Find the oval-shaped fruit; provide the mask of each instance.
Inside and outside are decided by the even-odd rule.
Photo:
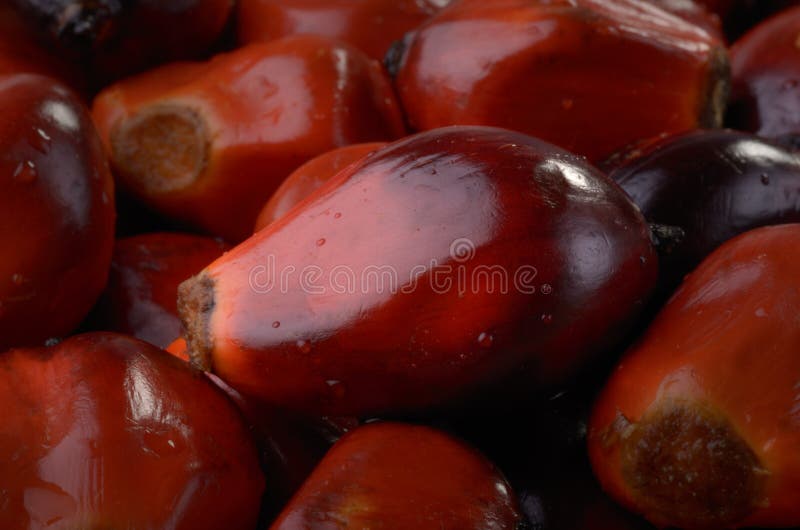
[[[521,518],[511,487],[489,461],[466,444],[443,433],[426,427],[389,423],[377,423],[364,426],[343,437],[329,452],[272,526],[272,530],[299,530],[309,528],[383,528],[387,530],[515,530]]]
[[[95,101],[94,115],[121,184],[140,199],[161,212],[234,241],[249,237],[260,209],[285,178],[301,164],[326,151],[353,143],[397,138],[405,132],[401,115],[389,81],[378,63],[351,46],[317,36],[297,36],[265,44],[254,44],[215,58],[207,63],[177,63],[124,81],[103,91]]]
[[[536,139],[497,128],[453,127],[416,135],[386,147],[339,174],[283,218],[253,236],[180,288],[179,310],[186,330],[190,355],[198,366],[212,370],[238,390],[279,406],[325,415],[361,415],[430,408],[470,395],[524,371],[526,390],[562,381],[612,340],[648,295],[656,276],[656,259],[644,219],[620,188],[582,159]]]
[[[113,184],[104,152],[87,110],[75,94],[48,78],[31,75],[0,76],[0,187],[0,350],[13,346],[39,344],[52,337],[65,335],[74,329],[88,313],[105,285],[113,246],[115,213]]]
[[[261,41],[269,41],[296,34],[315,34],[343,40],[357,47],[371,57],[382,60],[393,43],[403,37],[406,32],[413,30],[438,11],[448,0],[240,0],[238,4],[238,41],[244,44]]]
[[[97,307],[98,326],[105,330],[128,334],[162,348],[167,347],[181,333],[181,324],[177,312],[177,289],[181,283],[201,271],[220,256],[228,247],[220,241],[205,237],[176,233],[153,233],[116,240],[108,285]]]
[[[800,224],[755,229],[723,245],[690,275],[641,340],[620,363],[597,402],[590,426],[589,445],[595,472],[606,490],[619,501],[661,527],[689,528],[791,527],[800,525],[800,451],[800,404],[798,400],[800,329],[800,279],[796,273],[800,254]]]
[[[790,134],[800,135],[800,43],[797,38],[800,27],[800,6],[781,13],[757,26],[734,44],[731,50],[731,63],[733,75],[733,89],[730,115],[731,125],[769,137],[777,137]]]
[[[201,373],[147,343],[117,334],[92,334],[75,337],[51,348],[12,350],[0,356],[0,398],[5,412],[0,432],[0,489],[3,493],[0,527],[11,530],[53,527],[66,528],[209,529],[253,530],[256,523],[264,482],[254,444],[234,404]]]
[[[729,75],[726,51],[721,39],[646,0],[564,0],[550,1],[512,0],[462,0],[434,16],[415,33],[402,57],[396,83],[411,126],[423,130],[454,124],[501,126],[533,135],[596,161],[641,138],[720,124],[726,100]]]
[[[680,228],[684,233],[681,241],[671,246],[661,256],[662,287],[670,291],[709,254],[727,240],[748,230],[765,225],[800,222],[800,157],[775,144],[747,133],[721,130],[692,132],[662,139],[636,149],[624,157],[625,161],[609,175],[625,189],[650,222]]]
[[[374,143],[355,144],[330,151],[315,158],[304,164],[290,175],[281,185],[264,207],[256,221],[255,231],[259,231],[269,224],[282,217],[294,207],[340,171],[386,145],[383,141]]]

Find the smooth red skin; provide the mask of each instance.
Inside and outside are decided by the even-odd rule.
[[[242,0],[238,3],[238,41],[242,44],[263,41],[269,41],[296,34],[315,34],[343,40],[357,47],[374,59],[382,60],[392,44],[417,27],[441,9],[447,0]]]
[[[798,29],[800,25],[800,6],[783,12],[757,26],[734,44],[731,50],[731,63],[733,75],[733,87],[731,116],[732,122],[736,127],[751,131],[763,136],[776,137],[788,134],[800,134],[800,48],[798,44]]]
[[[169,528],[192,530],[224,528],[250,530],[256,525],[264,479],[260,472],[256,449],[235,406],[205,376],[147,343],[117,334],[101,333],[77,336],[51,348],[12,350],[0,356],[0,397],[4,405],[4,420],[0,429],[0,488],[5,494],[0,526],[9,530],[37,529],[52,525],[63,528]]]
[[[797,275],[797,264],[800,259],[800,224],[756,229],[736,238],[719,248],[690,276],[653,323],[642,340],[621,361],[598,400],[590,425],[589,448],[594,470],[606,491],[633,511],[640,511],[621,474],[618,443],[604,449],[601,431],[611,425],[620,413],[635,423],[656,400],[663,398],[701,399],[724,415],[756,454],[767,471],[765,504],[736,526],[788,527],[800,525],[800,505],[796,500],[800,487],[800,423],[798,416],[798,381],[800,377],[800,328],[797,324],[797,315],[800,310],[800,286]]]
[[[272,530],[363,528],[434,530],[444,529],[507,530],[517,528],[520,516],[510,485],[488,460],[464,443],[438,431],[426,427],[388,423],[378,423],[364,426],[343,437],[329,452],[273,525]]]
[[[0,199],[0,323],[0,350],[14,346],[37,345],[52,337],[62,336],[72,331],[87,314],[105,285],[111,260],[115,215],[113,184],[106,157],[87,110],[74,93],[49,78],[21,74],[0,78]]]
[[[582,160],[542,141],[509,131],[480,127],[452,127],[417,135],[392,144],[338,175],[292,211],[211,265],[205,272],[216,283],[214,308],[208,317],[213,371],[240,391],[275,405],[320,415],[366,415],[409,410],[426,410],[494,386],[512,374],[525,373],[525,388],[547,386],[564,380],[606,345],[642,303],[655,283],[657,264],[643,217],[616,185]],[[509,290],[504,295],[499,284],[492,292],[474,270],[478,266],[501,266],[507,271]],[[389,265],[397,271],[398,289],[379,289],[364,271]],[[329,276],[340,266],[348,266],[356,277],[356,288],[338,295]],[[321,267],[322,275],[312,284],[326,287],[326,295],[311,295],[304,292],[300,272],[307,266]],[[467,237],[477,249],[475,257],[464,264],[451,258],[452,245]],[[430,267],[433,259],[438,267],[452,267],[435,281],[447,292],[437,294],[429,271],[413,282],[414,267]],[[534,295],[514,288],[514,276],[525,266],[536,268],[536,276],[517,282],[535,287]],[[475,273],[481,285],[458,290],[458,273],[471,280]],[[288,266],[296,269],[281,288],[280,274]],[[265,269],[275,270],[274,289],[264,294],[270,279]],[[362,275],[369,281],[366,289],[361,288]]]
[[[206,63],[181,63],[170,65],[124,81],[105,90],[95,100],[93,114],[104,141],[110,150],[110,134],[118,123],[143,108],[164,102],[185,103],[200,113],[209,123],[212,140],[210,159],[198,184],[187,189],[148,195],[117,172],[123,186],[162,213],[190,223],[232,241],[240,241],[250,235],[259,211],[285,178],[301,164],[322,153],[348,144],[398,138],[404,134],[403,120],[390,83],[380,65],[349,45],[317,36],[297,36],[265,44],[254,44],[217,57]]]
[[[684,239],[660,259],[663,287],[671,291],[679,285],[685,275],[701,263],[704,258],[726,241],[744,232],[761,226],[800,222],[800,157],[769,141],[747,133],[725,130],[692,131],[666,138],[633,150],[624,163],[609,173],[630,196],[650,222],[682,228],[685,233]]]
[[[372,143],[357,144],[333,150],[316,157],[295,170],[281,185],[264,207],[257,219],[255,227],[256,232],[285,215],[295,206],[333,177],[340,171],[357,162],[377,150],[385,146],[386,142],[376,142]]]
[[[181,325],[177,310],[177,289],[181,283],[199,272],[222,255],[229,247],[221,241],[205,237],[178,233],[153,233],[116,240],[109,279],[97,311],[102,329],[130,335],[165,349],[181,332]]]
[[[722,42],[715,36],[643,0],[593,0],[534,2],[527,0],[464,0],[444,10],[417,30],[404,55],[396,82],[401,100],[412,128],[423,130],[454,124],[500,126],[535,136],[596,161],[642,137],[697,128],[700,116],[708,90],[710,60],[716,54],[725,54]]]

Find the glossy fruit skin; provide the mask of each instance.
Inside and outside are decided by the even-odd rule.
[[[102,92],[94,102],[94,116],[103,139],[112,154],[116,174],[122,186],[158,211],[233,241],[238,241],[250,235],[258,213],[268,198],[292,171],[313,157],[332,149],[353,143],[397,138],[405,133],[402,118],[390,84],[380,65],[349,45],[314,36],[297,36],[265,44],[254,44],[217,57],[206,63],[183,63],[170,65],[124,81]],[[190,184],[169,189],[147,187],[122,167],[121,156],[113,141],[116,130],[147,112],[167,107],[191,109],[207,130],[207,152],[198,178]]]
[[[4,117],[0,126],[0,251],[4,257],[0,261],[0,350],[14,346],[42,344],[48,338],[62,336],[73,330],[87,314],[104,287],[110,265],[114,234],[115,209],[113,184],[104,152],[87,110],[75,94],[53,80],[39,76],[21,75],[0,77],[0,114]]]
[[[706,2],[707,5],[700,1],[694,0],[650,0],[652,3],[669,12],[679,16],[687,21],[700,26],[710,34],[717,37],[724,42],[725,36],[722,29],[722,20],[720,14],[714,10],[711,4],[715,4],[715,2]]]
[[[357,162],[386,145],[383,141],[374,143],[356,144],[336,149],[323,154],[307,162],[296,170],[285,180],[263,208],[257,219],[255,228],[256,232],[283,216],[340,171]]]
[[[77,336],[50,348],[12,350],[0,356],[0,394],[6,410],[0,438],[0,486],[4,494],[4,508],[0,513],[0,526],[10,530],[35,529],[54,524],[64,528],[213,529],[251,530],[255,526],[264,479],[259,469],[256,450],[234,404],[201,373],[147,343],[117,334],[102,333]]]
[[[590,425],[589,446],[594,469],[607,492],[632,510],[642,513],[657,525],[690,528],[723,528],[759,526],[791,527],[800,525],[800,506],[796,503],[800,484],[800,433],[797,382],[800,377],[800,359],[796,354],[800,338],[797,316],[800,303],[797,263],[800,258],[800,224],[758,228],[727,243],[710,256],[683,284],[641,340],[622,360],[598,400]],[[728,517],[702,520],[680,517],[682,511],[647,508],[648,491],[638,494],[626,478],[621,458],[628,438],[635,439],[639,422],[659,408],[681,403],[701,419],[710,411],[746,444],[756,461],[746,472],[757,485],[749,496],[739,499]],[[677,485],[664,504],[681,494],[700,493],[682,479],[691,469],[681,469],[680,460],[690,461],[697,448],[713,457],[715,448],[722,452],[732,441],[722,437],[713,444],[694,445],[688,439],[683,456],[676,461],[666,457],[652,470],[671,470]],[[710,491],[735,492],[743,483],[725,480],[724,462],[716,462],[717,467],[699,476],[699,487],[706,486]]]
[[[800,222],[800,158],[778,145],[747,133],[721,130],[692,132],[662,139],[636,149],[628,154],[624,163],[610,174],[638,205],[649,222],[679,227],[686,233],[684,239],[660,257],[662,287],[670,291],[708,255],[726,241],[751,229],[767,225]]]
[[[272,530],[360,528],[413,529],[503,530],[516,528],[521,518],[510,486],[492,464],[476,451],[463,443],[441,432],[425,427],[391,423],[376,423],[364,426],[345,436],[333,447],[273,525]]]
[[[800,22],[800,6],[780,13],[757,26],[735,43],[731,49],[731,62],[733,78],[732,106],[730,112],[730,121],[733,126],[769,137],[777,137],[789,134],[800,134],[800,49],[797,44],[797,35]]]
[[[99,325],[102,329],[130,335],[165,349],[181,333],[181,324],[177,312],[177,292],[179,284],[196,274],[223,254],[229,247],[222,241],[206,237],[177,233],[152,233],[116,240],[109,279],[97,312],[101,321]]]
[[[718,37],[643,0],[562,0],[535,3],[528,0],[464,0],[444,10],[422,26],[408,44],[395,82],[411,126],[419,131],[454,124],[499,126],[530,134],[597,162],[640,138],[720,124],[726,98],[729,75],[725,49]]]
[[[619,188],[582,159],[536,139],[510,131],[481,127],[452,127],[420,134],[398,141],[338,175],[282,219],[254,235],[180,288],[179,307],[194,362],[211,369],[238,390],[271,404],[318,415],[350,415],[362,417],[380,413],[424,410],[454,402],[522,373],[526,390],[557,384],[602,351],[646,299],[655,282],[657,264],[643,217]],[[373,273],[377,267],[392,276],[379,281]],[[313,270],[322,270],[315,280],[301,276]]]
[[[437,12],[448,0],[240,0],[238,7],[238,41],[242,44],[272,40],[296,34],[315,34],[343,40],[357,47],[374,59],[382,60],[393,43],[403,37],[405,33],[413,30]]]

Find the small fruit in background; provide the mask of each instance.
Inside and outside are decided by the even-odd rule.
[[[255,44],[218,56],[206,63],[181,63],[165,66],[107,88],[94,100],[94,115],[121,186],[157,211],[234,242],[250,236],[260,208],[286,177],[302,163],[331,149],[358,142],[394,139],[405,132],[401,115],[389,82],[379,64],[348,45],[317,36],[296,36],[265,44]]]
[[[333,150],[314,158],[297,169],[285,180],[263,208],[257,219],[255,228],[256,232],[285,215],[295,206],[328,181],[340,171],[361,160],[387,144],[382,142],[375,143],[355,144]]]
[[[687,279],[642,338],[620,362],[597,401],[590,425],[589,448],[594,469],[605,490],[620,503],[661,527],[696,529],[754,527],[791,527],[800,525],[800,506],[797,501],[800,484],[800,422],[798,399],[800,328],[800,281],[796,272],[800,254],[800,224],[755,229],[728,242],[712,254]]]
[[[382,60],[393,43],[403,37],[406,32],[413,30],[441,9],[450,0],[238,0],[237,34],[239,43],[265,42],[297,34],[313,34],[339,39],[352,44],[374,59]]]
[[[597,162],[636,140],[662,133],[720,126],[728,92],[729,68],[724,42],[716,35],[645,0],[581,0],[567,1],[495,0],[462,0],[439,13],[416,31],[399,58],[396,85],[411,127],[421,131],[449,125],[488,125],[508,128],[540,138]]]
[[[49,348],[11,350],[0,357],[0,398],[4,405],[4,420],[0,430],[0,489],[3,493],[0,526],[10,530],[57,526],[65,528],[173,528],[177,530],[252,530],[256,525],[264,483],[255,446],[235,405],[199,371],[144,342],[117,334],[102,333],[77,336]]]
[[[95,311],[96,320],[93,324],[101,329],[128,334],[164,349],[181,333],[181,324],[177,312],[177,291],[180,284],[202,270],[226,251],[229,247],[221,241],[206,237],[176,233],[153,233],[121,239],[115,242],[109,281]]]
[[[562,382],[615,342],[647,299],[657,277],[656,257],[644,218],[620,188],[582,159],[534,138],[501,129],[478,127],[453,127],[419,134],[392,144],[338,174],[279,222],[266,227],[180,287],[179,308],[191,357],[196,366],[213,372],[239,391],[273,405],[316,415],[369,415],[423,410],[439,407],[502,385],[510,376],[519,376],[528,396],[536,389]]]
[[[383,528],[387,530],[495,530],[513,530],[521,524],[522,517],[511,487],[499,471],[479,453],[459,440],[431,428],[394,423],[375,423],[358,428],[337,442],[273,524],[271,530],[299,530],[309,528]]]
[[[633,199],[649,222],[680,229],[683,233],[680,239],[660,254],[661,293],[668,296],[680,283],[685,275],[695,268],[708,255],[726,241],[744,232],[761,226],[800,222],[800,159],[795,154],[768,140],[747,133],[722,130],[692,132],[653,140],[620,155],[618,165],[609,174]]]
[[[74,330],[87,314],[104,287],[109,269],[114,238],[114,188],[106,157],[88,111],[75,94],[55,80],[35,75],[20,74],[0,77],[0,197],[0,317],[0,351],[13,346],[38,345],[50,338],[63,336]]]

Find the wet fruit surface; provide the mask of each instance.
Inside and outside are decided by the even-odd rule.
[[[663,310],[641,341],[623,358],[600,397],[590,425],[589,444],[594,469],[606,490],[617,500],[660,526],[703,528],[763,526],[798,526],[800,519],[796,496],[800,482],[800,459],[796,450],[800,435],[797,419],[800,362],[795,354],[800,335],[796,321],[800,289],[796,274],[800,225],[793,224],[753,230],[726,243],[694,271]]]
[[[7,408],[0,434],[0,490],[4,493],[0,524],[8,530],[31,530],[50,526],[64,528],[151,528],[252,530],[255,526],[264,480],[259,470],[256,450],[234,404],[202,374],[146,343],[116,334],[92,334],[79,336],[47,349],[15,349],[0,356],[0,398]]]
[[[385,143],[366,143],[343,147],[326,153],[311,160],[292,173],[281,185],[265,206],[259,215],[256,224],[255,231],[260,230],[272,222],[282,217],[295,206],[333,177],[340,171],[386,145]]]
[[[641,209],[648,222],[680,228],[684,235],[661,255],[660,265],[663,290],[670,292],[709,254],[727,240],[748,230],[762,226],[800,221],[800,159],[793,153],[769,141],[746,133],[719,130],[715,131],[698,131],[657,140],[628,152],[621,165],[610,173]]]
[[[436,406],[496,384],[515,373],[526,373],[526,387],[545,386],[563,380],[609,344],[646,299],[656,277],[655,257],[643,218],[618,187],[583,160],[533,138],[501,129],[458,127],[424,133],[393,144],[339,174],[286,217],[264,229],[181,287],[179,305],[193,360],[241,391],[276,405],[322,414],[359,415]]]
[[[73,331],[88,312],[105,285],[111,258],[114,233],[114,189],[106,157],[87,110],[74,93],[51,79],[37,76],[21,75],[0,77],[0,113],[4,117],[0,125],[0,228],[0,314],[0,350],[13,346],[42,344],[48,338],[61,336]]]

